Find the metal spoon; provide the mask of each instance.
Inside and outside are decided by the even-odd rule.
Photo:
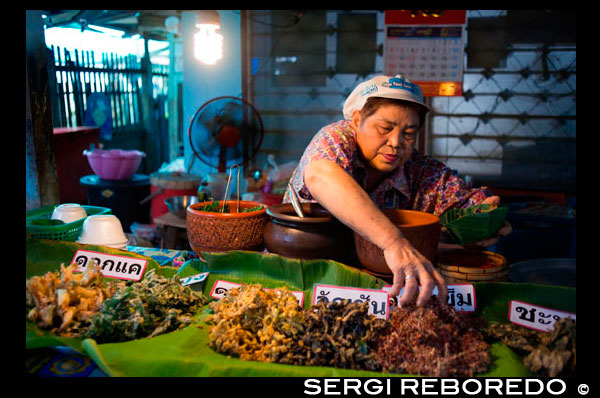
[[[290,192],[290,196],[292,204],[293,207],[298,216],[304,218],[305,216],[301,206],[300,201],[295,190],[292,185],[288,182],[288,189]]]

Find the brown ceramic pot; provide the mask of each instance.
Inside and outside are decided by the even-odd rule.
[[[382,211],[402,232],[404,236],[419,252],[433,263],[435,259],[438,248],[440,229],[439,217],[429,213],[410,210],[396,210],[392,209]],[[374,273],[391,275],[391,271],[387,265],[382,250],[356,233],[354,233],[356,252],[359,262],[368,270]]]
[[[205,212],[197,209],[212,202],[201,202],[190,205],[187,209],[187,215],[186,219],[188,240],[193,251],[200,256],[202,251],[211,252],[219,252],[231,250],[253,250],[258,251],[263,250],[263,231],[267,219],[266,208],[257,211],[237,213],[237,200],[226,201],[232,211],[231,213]],[[261,205],[261,203],[250,201],[240,201],[240,209],[252,208]],[[219,207],[223,201],[219,201]]]
[[[345,262],[354,256],[354,249],[352,231],[334,217],[320,205],[313,203],[302,203],[302,207],[305,217],[298,217],[290,203],[272,205],[266,210],[270,219],[266,224],[264,231],[264,243],[269,252],[279,254],[286,257],[306,259],[329,259],[341,262]]]

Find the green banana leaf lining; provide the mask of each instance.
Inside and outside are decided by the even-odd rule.
[[[217,353],[208,347],[209,326],[203,321],[209,311],[207,305],[197,312],[197,322],[187,327],[159,336],[120,343],[98,344],[92,339],[65,338],[39,328],[26,319],[26,349],[42,347],[67,346],[87,355],[107,374],[113,376],[164,376],[168,377],[191,376],[215,377],[220,376],[254,377],[261,376],[334,377],[372,377],[405,376],[327,367],[312,367],[245,361]],[[295,260],[276,255],[244,251],[235,251],[227,253],[205,253],[206,264],[199,260],[189,260],[181,268],[160,267],[153,259],[129,252],[127,256],[148,259],[147,271],[154,268],[159,275],[185,277],[209,271],[206,281],[192,286],[193,290],[202,290],[207,297],[215,282],[221,280],[237,283],[259,283],[268,288],[286,287],[291,290],[305,292],[304,307],[308,308],[312,300],[312,290],[315,283],[376,289],[381,289],[387,283],[357,269],[330,260]],[[575,312],[576,297],[575,289],[540,285],[503,283],[475,283],[476,299],[476,315],[482,315],[489,321],[508,322],[508,307],[510,300],[519,300],[564,311]],[[68,264],[78,249],[92,250],[123,255],[122,251],[100,246],[84,245],[70,242],[35,239],[28,239],[26,243],[26,278],[59,269],[61,263]],[[497,377],[525,377],[531,375],[518,356],[509,348],[500,343],[494,343],[491,347],[492,365],[487,372],[478,376]]]

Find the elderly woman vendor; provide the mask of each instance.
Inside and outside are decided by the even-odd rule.
[[[401,76],[379,76],[359,84],[348,97],[343,108],[344,119],[321,128],[308,145],[290,181],[302,201],[319,203],[343,223],[380,248],[393,275],[393,286],[389,293],[394,298],[404,286],[405,290],[399,301],[401,305],[417,299],[417,305],[424,305],[431,297],[433,289],[437,286],[439,297],[444,302],[447,298],[447,289],[444,279],[427,258],[420,254],[380,210],[389,208],[412,209],[440,215],[451,208],[471,206],[482,203],[498,204],[501,198],[492,195],[484,188],[470,189],[442,163],[418,153],[415,144],[429,108],[424,103],[420,87]],[[498,231],[498,236],[479,244],[487,247],[496,242],[499,236],[510,233],[510,224]],[[284,202],[289,201],[289,193],[285,193]]]

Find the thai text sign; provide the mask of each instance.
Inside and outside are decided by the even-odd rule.
[[[349,300],[353,302],[360,302],[369,301],[369,308],[368,313],[382,319],[387,319],[389,315],[389,296],[387,292],[382,290],[369,289],[315,284],[313,294],[312,305],[322,302],[332,302],[345,300]]]
[[[576,319],[576,314],[570,312],[560,311],[531,304],[516,300],[512,300],[509,305],[509,321],[520,326],[545,332],[551,331],[554,327],[554,323],[561,318],[570,318],[574,320]]]
[[[456,311],[471,312],[476,310],[475,292],[473,284],[447,284],[448,296],[448,305],[454,307]],[[396,302],[401,297],[404,292],[404,288],[402,288],[399,294],[396,298],[391,298]],[[381,289],[389,293],[392,286],[385,286]],[[438,288],[436,287],[432,290],[432,295],[438,295]],[[419,292],[421,288],[419,285]]]
[[[75,271],[80,272],[84,272],[88,266],[97,265],[101,267],[102,274],[106,277],[127,280],[139,281],[142,277],[147,264],[147,259],[143,259],[132,257],[104,253],[86,250],[78,250],[71,261],[71,263],[77,263],[78,267]]]
[[[242,286],[242,284],[235,283],[223,280],[217,280],[213,286],[209,295],[213,298],[218,299],[222,299],[227,294],[229,290]],[[302,306],[304,301],[304,292],[300,291],[290,291],[291,294],[296,297],[298,301],[300,306]],[[277,289],[263,288],[264,290],[271,291]]]
[[[183,278],[180,278],[180,283],[181,281],[182,286],[186,286],[204,281],[208,276],[209,272],[205,272],[203,273],[202,273]]]

